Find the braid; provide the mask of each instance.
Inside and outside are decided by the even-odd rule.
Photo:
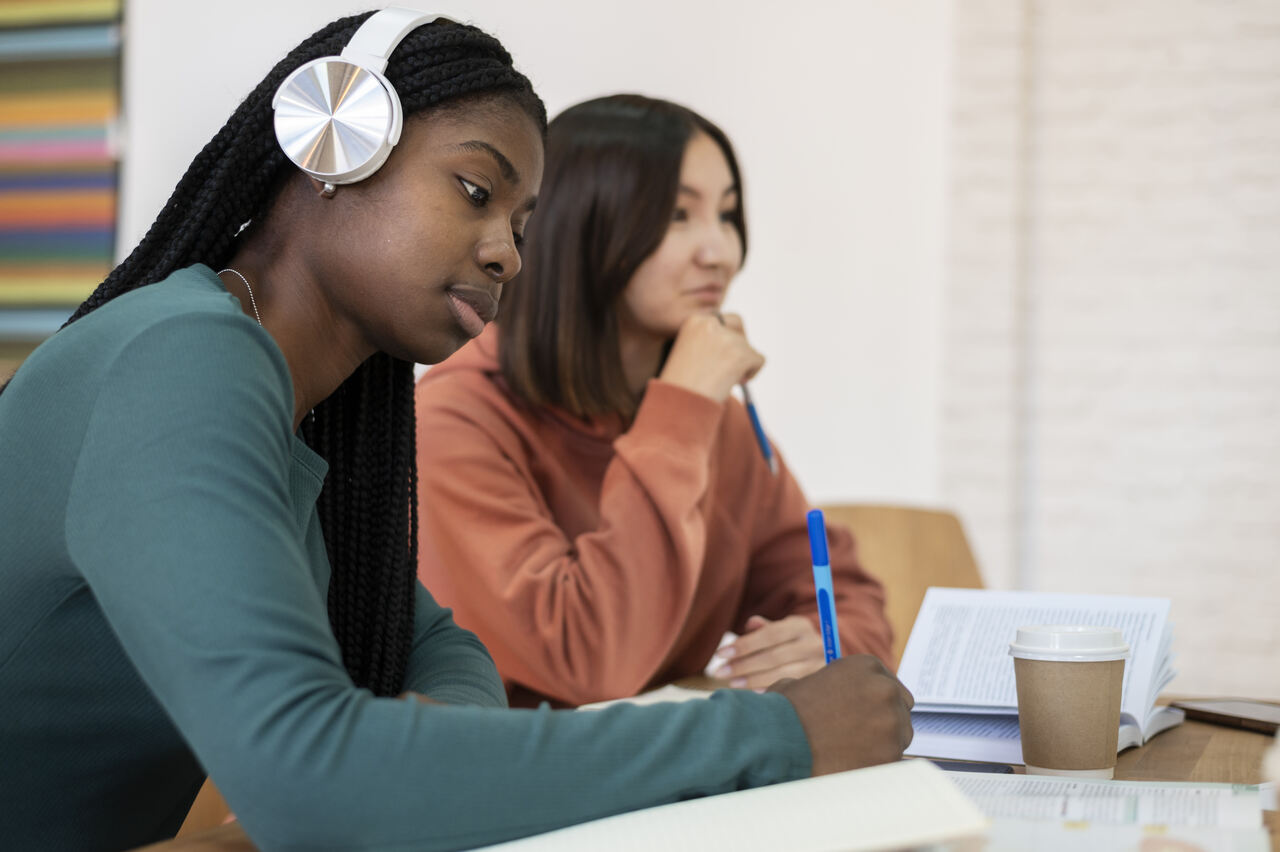
[[[381,695],[400,692],[412,638],[414,580],[417,561],[416,460],[412,365],[379,353],[368,360],[303,422],[302,433],[309,444],[332,461],[330,476],[317,505],[333,567],[328,602],[331,625],[353,679]]]
[[[412,641],[417,550],[416,463],[412,365],[378,353],[361,365],[302,425],[303,438],[331,467],[317,505],[332,569],[328,600],[329,618],[353,682],[383,696],[401,693]],[[72,323],[123,293],[163,280],[178,269],[197,263],[220,269],[235,252],[235,238],[245,223],[262,218],[292,167],[275,140],[271,102],[277,87],[290,72],[311,59],[339,54],[369,12],[336,21],[311,36],[274,67],[195,158],[150,229],[130,255],[114,269],[67,321]],[[523,109],[545,133],[546,111],[526,78],[512,67],[512,58],[494,38],[473,27],[439,22],[413,30],[393,53],[385,73],[397,90],[406,117],[480,98],[503,97]]]

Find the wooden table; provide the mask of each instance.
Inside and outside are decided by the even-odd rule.
[[[1114,776],[1119,780],[1217,782],[1255,784],[1262,782],[1261,763],[1263,754],[1274,738],[1260,733],[1189,720],[1158,735],[1143,747],[1130,749],[1120,755]],[[1263,817],[1269,833],[1272,852],[1280,852],[1280,815],[1275,811],[1266,811]]]
[[[1157,736],[1143,747],[1128,750],[1120,755],[1115,777],[1120,780],[1218,782],[1256,784],[1261,782],[1261,756],[1274,739],[1263,734],[1192,721],[1188,721]],[[236,825],[229,825],[187,837],[145,847],[146,852],[254,852],[255,848]],[[1280,820],[1273,810],[1264,815],[1270,835],[1272,852],[1280,852]]]

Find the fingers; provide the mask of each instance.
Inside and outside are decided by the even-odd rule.
[[[750,687],[767,686],[783,676],[801,677],[821,668],[826,663],[821,641],[802,639],[789,642],[763,650],[741,660],[735,660],[718,670],[717,677],[727,679],[733,687]]]
[[[875,657],[867,655],[869,662],[874,662],[875,666],[897,686],[900,699],[905,708],[909,711],[914,708],[914,696],[900,680],[896,676],[882,661]]]
[[[723,326],[738,333],[739,334],[745,336],[745,327],[741,316],[734,313],[718,314],[720,322]]]
[[[900,740],[900,753],[905,752],[912,742],[914,735],[914,730],[910,712],[908,709],[900,726],[902,733]]]
[[[714,673],[716,677],[727,678],[733,687],[760,688],[771,685],[781,677],[801,677],[817,670],[826,664],[821,638],[810,621],[799,616],[792,616],[773,622],[758,616],[752,616],[747,623],[748,632],[718,652],[728,662]]]
[[[793,661],[743,677],[735,677],[730,682],[730,687],[760,690],[766,689],[781,680],[792,680],[810,675],[824,667],[825,662],[821,654],[817,656]]]
[[[913,738],[909,705],[911,695],[877,659],[865,655],[853,655],[836,661],[811,676],[780,684],[775,688],[792,702],[810,743],[814,775],[898,760]]]
[[[909,692],[904,691],[908,700],[899,704],[898,711],[899,751],[904,752],[911,744],[914,734],[909,701],[913,701]]]
[[[735,660],[740,659],[767,648],[808,636],[819,636],[811,621],[800,616],[792,615],[774,622],[757,615],[749,618],[746,625],[747,632],[738,637],[734,642],[721,650],[721,655]]]
[[[821,639],[815,636],[795,639],[764,649],[744,658],[735,658],[720,669],[717,676],[727,678],[733,686],[765,686],[783,675],[800,676],[811,673],[825,665],[825,656]],[[781,670],[797,664],[798,668],[784,672]],[[749,683],[739,682],[744,678],[753,681]]]
[[[719,314],[718,318],[721,324],[726,328],[737,333],[742,338],[742,342],[746,347],[749,353],[748,360],[738,381],[740,383],[749,381],[759,373],[765,364],[765,357],[750,346],[746,339],[744,322],[739,314]]]
[[[763,365],[764,358],[751,347],[744,334],[741,318],[732,313],[721,317],[713,313],[691,315],[682,325],[660,375],[661,379],[721,402],[725,401],[733,386],[756,374]]]

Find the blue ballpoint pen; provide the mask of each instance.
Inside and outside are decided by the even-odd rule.
[[[744,381],[740,386],[743,396],[743,400],[751,422],[755,435],[763,456],[771,472],[776,475],[778,471],[777,462],[768,439],[764,431],[746,383]]]
[[[816,509],[810,511],[807,516],[814,579],[824,650],[825,662],[829,664],[841,656],[840,642],[836,621],[833,584],[828,555],[828,546],[823,513]]]
[[[742,382],[739,386],[742,392],[744,404],[749,416],[757,442],[760,447],[764,459],[772,474],[776,475],[778,471],[778,465],[767,437],[764,431],[746,382]],[[718,311],[714,314],[721,324],[725,324],[723,316]]]

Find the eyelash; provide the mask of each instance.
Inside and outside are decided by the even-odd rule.
[[[463,178],[458,178],[470,202],[477,207],[484,207],[487,203],[490,197],[489,191]]]
[[[688,212],[684,208],[676,207],[673,211],[671,221],[676,222],[688,221]],[[720,213],[719,217],[722,222],[733,223],[736,212],[736,209],[732,210],[727,210]]]
[[[484,208],[491,197],[489,191],[463,178],[459,178],[468,199],[474,206]],[[513,242],[517,249],[524,245],[525,239],[523,233],[517,233],[513,232]]]

